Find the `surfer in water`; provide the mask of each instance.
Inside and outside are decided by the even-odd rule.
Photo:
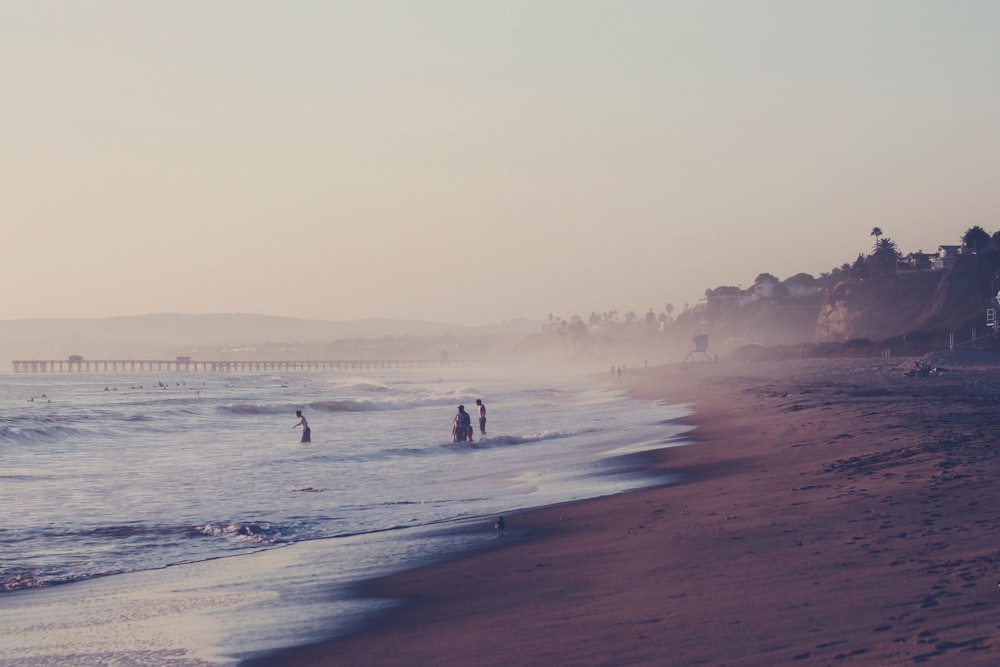
[[[295,414],[299,419],[298,423],[292,428],[302,427],[302,434],[301,443],[311,443],[311,431],[306,419],[302,414],[301,410],[297,410]]]

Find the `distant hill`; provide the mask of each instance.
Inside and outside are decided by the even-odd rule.
[[[619,318],[614,314],[543,322],[519,320],[479,328],[416,320],[373,319],[356,321],[323,321],[249,314],[168,314],[92,319],[40,319],[0,321],[0,364],[16,359],[65,359],[74,354],[90,359],[167,359],[184,355],[203,360],[362,359],[421,359],[436,358],[494,360],[521,358],[549,362],[568,360],[585,363],[653,363],[682,359],[692,348],[691,335],[709,334],[709,354],[722,356],[744,347],[800,346],[787,354],[809,355],[809,346],[823,355],[850,354],[876,355],[887,348],[895,354],[917,354],[947,348],[952,333],[958,343],[993,333],[987,326],[987,310],[1000,284],[1000,249],[958,255],[948,268],[898,268],[895,263],[846,265],[818,278],[802,273],[782,281],[762,273],[750,290],[727,286],[707,290],[705,301],[676,315]]]
[[[518,336],[537,329],[538,323],[522,320],[482,327],[472,327],[417,320],[372,319],[355,321],[326,321],[248,314],[151,314],[151,315],[85,319],[28,319],[0,321],[0,363],[16,359],[63,359],[74,353],[89,358],[169,359],[176,355],[191,354],[201,358],[226,353],[230,359],[267,353],[296,355],[345,353],[348,347],[356,354],[376,354],[370,341],[391,339],[395,354],[427,354],[428,341],[433,341],[433,355],[439,354],[440,340],[451,337]],[[359,338],[369,342],[361,346]]]

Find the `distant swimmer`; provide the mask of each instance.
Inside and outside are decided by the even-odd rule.
[[[484,435],[486,434],[486,410],[485,406],[480,399],[476,399],[476,405],[478,406],[479,418],[479,425],[481,434]]]
[[[311,443],[311,431],[306,419],[302,414],[301,410],[297,410],[295,414],[299,419],[298,423],[293,428],[303,427],[302,434],[301,443]]]
[[[472,436],[471,417],[465,410],[464,405],[458,405],[458,411],[453,422],[453,443],[463,441],[473,442]]]

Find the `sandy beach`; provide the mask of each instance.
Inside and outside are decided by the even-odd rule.
[[[406,600],[406,605],[357,635],[252,662],[256,665],[842,665],[989,665],[1000,664],[1000,541],[1000,498],[997,415],[1000,410],[1000,367],[975,358],[941,360],[943,372],[925,377],[905,377],[914,360],[842,359],[678,365],[630,372],[623,380],[638,397],[693,405],[694,444],[657,451],[650,465],[683,476],[678,484],[512,515],[501,547],[482,554],[370,582],[366,594]]]

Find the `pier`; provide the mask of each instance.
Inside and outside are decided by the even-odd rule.
[[[338,371],[436,367],[449,365],[449,361],[437,360],[225,360],[206,361],[183,358],[172,360],[100,359],[96,360],[74,358],[58,360],[12,360],[13,373],[114,372],[138,371],[195,372],[238,372],[267,371],[281,372],[294,371]]]

